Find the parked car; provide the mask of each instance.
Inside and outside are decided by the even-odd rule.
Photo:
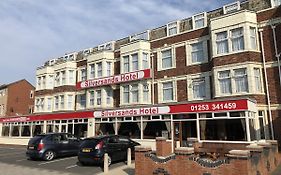
[[[104,158],[104,154],[107,153],[109,158],[108,162],[109,166],[112,162],[116,161],[125,160],[127,159],[127,152],[128,148],[131,148],[132,156],[133,158],[134,154],[134,147],[141,144],[138,144],[140,143],[134,141],[129,138],[124,136],[111,135],[109,136],[101,136],[90,138],[88,138],[84,139],[80,146],[80,148],[78,154],[78,158],[79,162],[83,165],[90,164],[103,164]]]
[[[62,156],[66,156],[77,155],[77,154],[79,150],[80,140],[73,135],[72,134],[64,133],[50,133],[46,134],[41,134],[34,137],[29,140],[26,153],[27,158],[34,159],[42,159],[48,161],[52,160],[57,157]]]

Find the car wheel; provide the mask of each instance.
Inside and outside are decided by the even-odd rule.
[[[55,157],[55,152],[54,152],[50,150],[48,152],[47,150],[44,154],[44,155],[43,159],[47,161],[50,161],[54,159]]]

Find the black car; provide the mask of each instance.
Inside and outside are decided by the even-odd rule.
[[[80,146],[80,148],[78,154],[78,158],[79,162],[83,165],[90,164],[102,164],[104,159],[104,154],[108,152],[109,160],[108,159],[109,166],[112,162],[116,161],[125,160],[127,159],[127,152],[128,148],[131,148],[132,154],[134,157],[134,147],[141,144],[138,144],[140,143],[134,141],[129,138],[124,136],[111,135],[109,136],[101,136],[90,138],[84,139]]]
[[[41,134],[34,137],[30,139],[27,148],[26,154],[27,158],[32,159],[41,159],[49,161],[52,160],[57,157],[62,156],[66,156],[77,155],[79,149],[80,141],[80,140],[73,135],[66,133],[50,133],[46,134]]]

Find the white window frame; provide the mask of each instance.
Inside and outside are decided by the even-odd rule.
[[[175,22],[171,22],[166,25],[167,30],[166,33],[167,31],[167,36],[171,36],[176,35],[179,33],[179,22],[177,21],[173,21]],[[176,28],[176,33],[170,33],[170,30],[173,29]]]
[[[142,57],[141,55],[142,60],[141,58],[142,64],[142,69],[149,69],[150,67],[150,54],[147,52],[143,52],[141,53]],[[145,56],[146,54],[146,58]]]
[[[90,75],[89,74],[90,79],[94,79],[96,77],[95,74],[96,70],[95,65],[96,67],[95,63],[93,63],[89,65]]]
[[[72,94],[67,94],[67,109],[73,109],[73,99],[74,95]],[[70,99],[70,97],[71,97],[71,98]]]
[[[201,13],[200,13],[192,16],[192,24],[194,31],[196,29],[200,29],[206,27],[207,25],[207,13],[205,12]],[[199,27],[196,27],[196,21],[198,20],[202,20],[203,18],[203,26]],[[203,17],[199,18],[197,17],[201,16],[203,15]]]
[[[279,0],[278,1],[280,2],[277,2],[279,4],[276,4],[276,1],[277,0],[271,0],[271,6],[274,7],[272,8],[277,7],[281,5],[281,1]]]
[[[255,67],[253,69],[254,80],[255,92],[257,93],[261,93],[263,92],[262,79],[262,72],[261,68]],[[256,70],[260,71],[259,72],[259,76],[256,76]]]
[[[157,70],[160,71],[165,70],[172,69],[176,68],[176,64],[175,51],[175,47],[167,47],[169,48],[165,48],[158,50],[157,55]],[[171,67],[163,68],[162,65],[162,60],[163,60],[162,56],[162,52],[169,51],[167,50],[171,50],[171,55],[172,63]]]
[[[80,80],[82,81],[86,81],[87,79],[87,70],[84,66],[84,68],[81,68],[80,71]],[[83,72],[85,72],[85,75],[83,75]]]
[[[95,91],[95,95],[96,101],[95,99],[96,103],[95,102],[96,106],[101,106],[102,104],[102,89],[98,89]]]
[[[208,45],[209,37],[204,37],[200,38],[197,39],[193,40],[192,40],[186,43],[185,47],[186,51],[186,66],[193,65],[201,64],[209,62],[208,61]],[[202,43],[203,49],[203,56],[202,61],[198,62],[193,62],[192,57],[192,46],[193,44],[197,44],[198,43]]]
[[[249,85],[248,81],[249,83],[247,68],[237,68],[232,70],[233,72],[233,77],[235,89],[235,93],[248,93],[249,91]],[[240,79],[238,78],[242,78],[246,80],[246,85],[245,89],[246,87],[245,91],[238,91],[239,88],[237,88],[238,82],[237,84],[237,79]],[[235,72],[240,70],[244,70],[245,71],[243,75],[236,75]]]
[[[125,73],[130,72],[130,55],[126,55],[122,56],[122,73]],[[126,59],[126,63],[125,61]],[[125,69],[126,67],[126,71]]]
[[[255,50],[259,49],[258,48],[257,35],[257,28],[252,26],[249,26],[249,33],[250,31],[249,35],[250,39],[249,46],[250,44],[250,49]],[[254,29],[254,34],[253,36],[251,30]],[[254,43],[254,48],[253,45],[253,41]]]
[[[231,48],[231,52],[237,52],[245,50],[245,39],[244,28],[242,27],[237,27],[239,28],[231,29],[230,32]],[[242,37],[243,44],[243,48],[240,48],[236,50],[234,50],[234,40],[240,40]],[[243,33],[238,36],[233,36],[233,31],[234,31],[237,30],[241,30],[242,32]]]
[[[231,13],[237,11],[239,11],[241,7],[240,6],[240,1],[236,1],[236,2],[231,3],[223,6],[223,13],[226,14]]]
[[[177,81],[175,80],[162,80],[164,81],[160,81],[158,84],[158,93],[159,91],[158,95],[159,93],[158,97],[158,101],[161,103],[176,102],[177,100]],[[165,83],[169,83],[171,82],[172,84],[172,99],[170,100],[164,100],[164,95],[163,84]]]
[[[99,78],[103,77],[103,62],[97,62],[96,65],[96,77]]]
[[[69,83],[70,85],[74,85],[75,83],[75,70],[68,70],[68,75]]]

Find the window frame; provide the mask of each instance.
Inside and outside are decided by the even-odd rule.
[[[236,1],[236,2],[231,3],[223,6],[223,14],[227,14],[235,12],[240,10],[241,6],[240,1]],[[233,7],[234,5],[235,7],[234,9]],[[228,9],[226,8],[230,8],[230,9]],[[231,8],[232,7],[232,10]]]
[[[160,81],[158,84],[158,93],[159,91],[158,101],[161,103],[176,102],[177,100],[177,81],[175,80],[162,80],[164,81]],[[166,83],[172,83],[172,88],[171,86],[172,92],[172,98],[173,99],[169,100],[164,99],[164,89],[163,84],[165,84]]]
[[[203,28],[207,26],[207,13],[205,12],[203,12],[192,16],[192,24],[193,30],[195,30]],[[196,27],[196,21],[201,20],[203,19],[203,26],[199,27]],[[198,19],[195,19],[199,16],[201,16],[202,15],[204,16]]]

